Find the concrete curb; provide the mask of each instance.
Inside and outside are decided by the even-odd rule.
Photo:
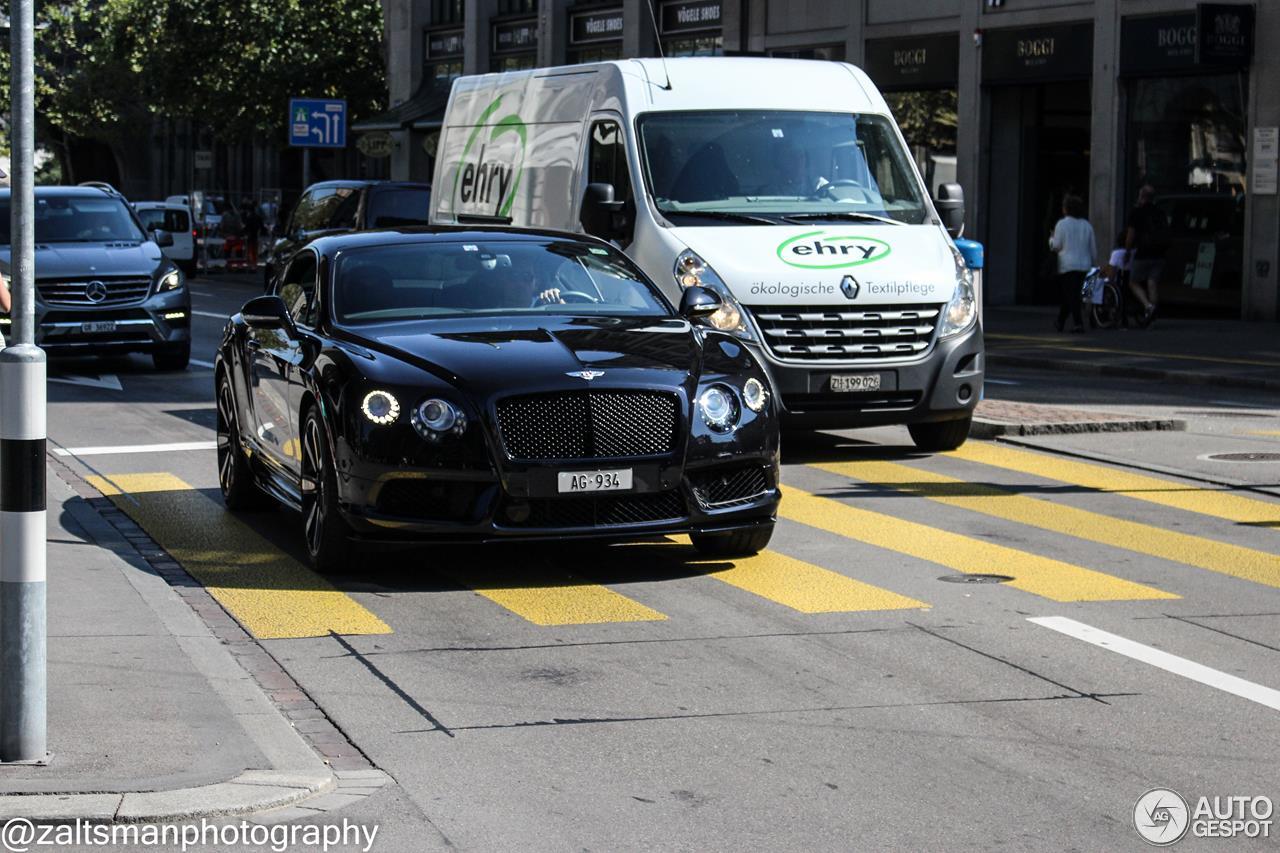
[[[974,418],[969,433],[971,438],[986,439],[1009,436],[1024,436],[1065,434],[1142,431],[1186,431],[1187,421],[1179,419],[1122,419],[1103,421],[1021,423],[989,420]]]
[[[1174,381],[1186,384],[1219,386],[1258,390],[1280,390],[1280,380],[1257,377],[1187,371],[1166,370],[1133,366],[1099,364],[1078,360],[1004,354],[988,350],[986,356],[988,363],[997,366],[1024,367],[1125,378],[1147,379],[1159,381]]]
[[[49,456],[54,471],[76,480],[62,483],[63,475],[51,479],[53,496],[98,545],[137,570],[126,574],[131,585],[174,635],[194,666],[224,700],[241,726],[244,737],[252,741],[272,767],[268,769],[248,769],[226,781],[169,790],[110,793],[15,793],[0,795],[0,819],[20,818],[42,823],[64,823],[80,820],[95,822],[146,823],[262,813],[261,823],[330,811],[371,795],[392,779],[377,768],[336,770],[313,750],[293,721],[275,704],[199,613],[138,555],[133,546],[79,492],[92,489],[56,458]]]

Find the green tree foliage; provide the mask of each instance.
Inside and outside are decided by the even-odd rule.
[[[917,91],[886,94],[886,99],[906,139],[912,147],[923,146],[932,151],[954,152],[956,148],[957,116],[957,93],[954,89],[933,91]]]
[[[38,4],[36,112],[39,138],[78,136],[119,144],[138,130],[138,122],[152,115],[191,119],[212,129],[223,142],[237,142],[262,134],[283,143],[288,97],[345,97],[354,116],[378,111],[385,97],[381,7],[378,0],[52,0]],[[7,109],[10,74],[8,50],[0,50],[0,66]]]

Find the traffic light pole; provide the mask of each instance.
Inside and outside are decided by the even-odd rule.
[[[0,351],[0,761],[38,763],[47,760],[46,581],[46,504],[45,481],[46,407],[46,361],[44,352],[34,345],[34,0],[12,0],[10,8],[11,67],[11,259],[10,268],[12,345]]]

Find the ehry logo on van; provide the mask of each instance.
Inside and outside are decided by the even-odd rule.
[[[791,266],[804,269],[838,269],[859,266],[881,260],[893,251],[889,243],[879,239],[857,235],[838,234],[825,237],[826,231],[818,230],[793,236],[778,245],[776,252],[780,260]]]
[[[487,210],[492,206],[492,216],[509,216],[523,172],[527,141],[527,128],[522,119],[512,112],[490,124],[491,117],[499,110],[503,98],[500,94],[483,112],[467,141],[455,171],[452,202],[455,212],[460,206]],[[478,140],[480,148],[471,157]]]

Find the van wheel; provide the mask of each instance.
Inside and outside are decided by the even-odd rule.
[[[191,350],[191,343],[188,341],[181,344],[163,349],[154,351],[152,357],[155,368],[160,371],[178,371],[187,369],[190,360]]]
[[[967,441],[972,421],[972,415],[956,420],[930,423],[912,424],[907,427],[913,441],[918,448],[927,452],[942,452],[956,449]]]
[[[750,528],[720,533],[702,534],[691,534],[691,541],[696,550],[705,556],[718,557],[745,557],[755,555],[766,547],[771,539],[774,529],[774,524],[771,523]]]

